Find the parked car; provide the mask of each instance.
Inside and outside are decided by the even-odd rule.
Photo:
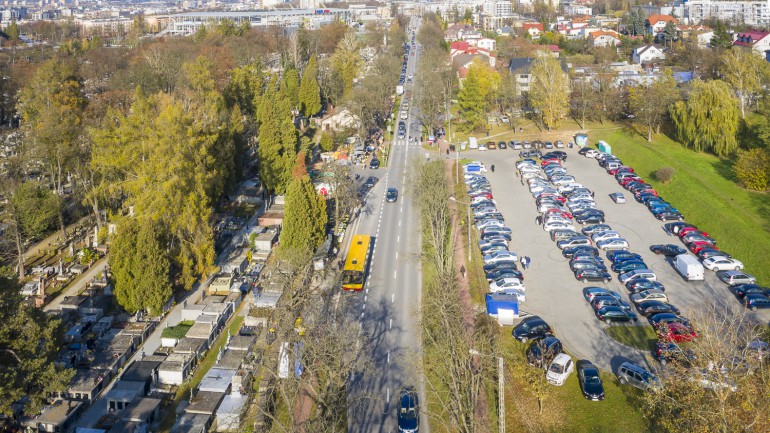
[[[697,226],[688,223],[682,222],[676,222],[664,224],[665,230],[673,234],[678,234],[681,229],[690,227],[697,230]]]
[[[570,258],[576,254],[583,253],[588,254],[592,254],[598,256],[600,252],[595,247],[587,246],[580,246],[576,247],[569,248],[562,250],[562,255],[567,258]]]
[[[654,289],[661,290],[665,290],[664,285],[657,281],[644,278],[639,279],[631,280],[624,284],[630,292],[635,293],[644,290],[649,290]]]
[[[612,230],[610,226],[606,224],[597,224],[593,225],[587,226],[582,229],[582,233],[586,235],[592,235],[594,234]]]
[[[624,260],[616,263],[611,266],[612,271],[619,273],[623,273],[639,269],[646,269],[649,267],[643,261],[633,260]]]
[[[630,305],[626,301],[617,298],[613,296],[595,296],[591,302],[592,308],[596,311],[604,307],[611,306],[619,307],[626,310],[630,310]]]
[[[713,271],[728,270],[732,269],[736,271],[742,270],[744,266],[742,262],[732,258],[720,257],[709,257],[711,258],[704,259],[702,263],[705,268]]]
[[[608,272],[601,270],[597,268],[587,268],[585,269],[581,269],[575,272],[575,278],[580,281],[584,282],[593,281],[600,281],[609,282],[612,280],[612,276]]]
[[[548,382],[559,387],[564,384],[569,376],[574,370],[574,364],[570,356],[564,353],[560,353],[555,357],[547,371],[546,378]]]
[[[770,308],[770,296],[759,294],[748,294],[744,296],[743,301],[746,308],[752,311],[756,311],[758,309],[763,309]]]
[[[559,241],[556,244],[559,249],[563,250],[567,248],[570,248],[578,246],[591,246],[591,241],[588,237],[580,235],[575,237]]]
[[[637,310],[644,316],[649,316],[654,314],[663,313],[670,313],[679,314],[679,310],[671,304],[664,302],[653,300],[647,300],[636,304]]]
[[[663,210],[656,212],[652,215],[657,219],[661,221],[670,221],[674,220],[683,221],[684,217],[680,212],[676,211]]]
[[[553,241],[557,241],[571,238],[580,234],[574,230],[562,229],[558,229],[550,231],[550,236]]]
[[[483,258],[485,264],[506,261],[511,261],[515,262],[518,261],[518,256],[514,253],[506,251],[498,251],[488,255]]]
[[[585,213],[575,217],[575,221],[581,224],[596,223],[602,223],[606,220],[603,213]]]
[[[417,433],[419,428],[419,401],[418,394],[415,388],[409,387],[403,390],[399,399],[398,420],[398,425],[399,433]]]
[[[592,234],[591,236],[591,240],[597,243],[605,240],[621,238],[621,234],[615,231],[609,230]]]
[[[726,271],[719,271],[715,274],[721,281],[729,285],[744,284],[752,284],[756,283],[756,278],[748,274],[739,271],[731,270]]]
[[[644,290],[630,295],[630,300],[635,304],[650,300],[660,301],[668,303],[668,298],[664,291],[656,289],[650,289],[648,290]]]
[[[730,287],[733,292],[737,297],[742,298],[749,294],[759,294],[767,296],[770,296],[770,288],[763,287],[756,284],[739,284]]]
[[[610,296],[619,299],[621,298],[619,293],[600,287],[591,286],[583,288],[583,295],[586,300],[590,303],[595,297],[602,296]]]
[[[672,322],[670,323],[662,324],[656,328],[659,340],[664,341],[680,343],[685,342],[689,342],[697,337],[697,333],[690,327],[678,322]]]
[[[527,360],[530,366],[544,369],[549,366],[555,357],[562,352],[562,345],[559,339],[552,335],[548,335],[541,339],[531,342],[527,350],[526,355]]]
[[[588,361],[579,363],[578,368],[578,378],[581,390],[585,398],[592,401],[600,401],[604,399],[605,393],[599,371],[599,369]]]
[[[698,251],[695,255],[702,260],[712,257],[725,257],[729,258],[733,256],[723,251],[721,251],[715,248],[703,248]]]
[[[663,255],[671,257],[686,253],[688,251],[683,248],[679,246],[672,244],[659,244],[650,246],[650,250],[654,253],[659,255]]]
[[[610,239],[604,240],[597,242],[597,247],[601,249],[606,251],[611,250],[624,250],[628,249],[629,245],[625,239],[621,238]]]
[[[609,324],[614,321],[621,321],[625,322],[629,321],[634,322],[638,321],[636,314],[624,308],[616,306],[607,306],[601,308],[596,311],[596,315],[598,319],[603,321]]]
[[[538,316],[532,316],[522,320],[519,324],[515,326],[512,332],[512,336],[524,344],[529,340],[532,340],[542,338],[549,334],[553,333],[551,328],[543,319]]]
[[[606,272],[607,268],[604,264],[596,260],[579,260],[575,261],[570,261],[570,269],[574,272],[585,269],[594,269]]]
[[[656,375],[635,364],[628,362],[623,362],[618,368],[616,375],[621,385],[625,385],[627,384],[642,390],[656,389],[660,387],[660,384]]]
[[[489,285],[489,290],[493,293],[500,292],[509,289],[516,289],[520,290],[525,291],[525,288],[523,284],[520,279],[514,278],[501,278],[496,280]]]
[[[622,274],[618,276],[619,281],[624,284],[631,280],[638,279],[642,278],[654,281],[658,280],[657,279],[656,274],[648,269],[636,269]]]

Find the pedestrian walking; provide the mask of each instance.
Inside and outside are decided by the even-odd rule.
[[[538,225],[542,225],[542,216],[538,215],[536,218],[536,222]]]
[[[466,271],[464,265],[461,265],[460,272],[463,278],[465,278],[465,273]]]
[[[591,193],[591,197],[594,198],[595,198],[595,193],[593,190]]]
[[[527,256],[525,256],[524,259],[525,259],[525,263],[524,265],[525,269],[528,269],[530,264],[531,259]]]
[[[517,170],[515,170],[515,176],[518,177],[519,177],[519,171]]]
[[[446,150],[446,155],[449,156],[450,151],[448,147]]]
[[[493,163],[491,166],[491,170],[494,174],[495,171],[495,167]]]
[[[519,260],[520,263],[523,271],[524,270],[526,269],[526,263],[525,256],[521,256]]]

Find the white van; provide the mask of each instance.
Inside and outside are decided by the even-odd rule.
[[[469,137],[468,140],[469,146],[468,144],[469,149],[478,149],[479,147],[477,139],[474,137]]]
[[[705,275],[704,267],[694,256],[687,254],[680,254],[674,258],[674,267],[687,281],[700,280],[704,280]]]

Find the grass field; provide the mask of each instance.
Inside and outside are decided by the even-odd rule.
[[[606,334],[620,343],[636,348],[647,351],[653,351],[655,344],[658,341],[657,336],[654,330],[651,326],[611,326],[605,329]]]
[[[640,391],[628,386],[622,387],[612,373],[601,372],[606,398],[600,402],[587,401],[583,396],[575,373],[571,374],[564,386],[550,386],[551,394],[547,397],[542,415],[537,415],[537,404],[535,398],[519,383],[513,383],[506,395],[506,427],[509,432],[527,431],[523,417],[529,417],[530,422],[539,425],[542,431],[555,432],[646,432],[650,430],[639,410]],[[511,327],[501,328],[499,339],[500,351],[506,354],[506,367],[509,377],[515,377],[515,368],[533,368],[512,363],[522,363],[526,346],[511,337]]]
[[[684,213],[687,221],[708,232],[719,242],[718,246],[746,264],[746,271],[756,276],[760,284],[770,285],[770,266],[766,266],[770,255],[770,194],[746,191],[735,182],[731,168],[731,162],[712,155],[689,150],[662,134],[656,136],[652,142],[648,142],[638,134],[627,129],[599,130],[589,134],[590,143],[595,143],[599,140],[605,140],[612,146],[613,152],[656,188],[663,197]],[[675,173],[672,180],[666,184],[656,181],[651,173],[664,166],[674,167]]]

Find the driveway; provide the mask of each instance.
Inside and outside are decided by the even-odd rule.
[[[577,357],[590,360],[605,369],[614,371],[625,358],[645,366],[648,353],[618,343],[605,334],[607,326],[633,326],[619,324],[607,325],[596,319],[592,309],[582,296],[582,288],[589,285],[604,287],[618,292],[630,303],[628,291],[617,280],[617,274],[613,273],[613,281],[609,283],[582,283],[576,280],[561,252],[551,240],[549,234],[536,224],[537,213],[533,197],[515,175],[514,163],[518,158],[518,150],[499,149],[487,151],[465,151],[462,157],[482,161],[489,167],[494,163],[496,171],[487,173],[498,208],[504,216],[507,224],[513,231],[510,250],[531,257],[531,267],[524,273],[528,299],[520,308],[528,313],[540,315],[553,327],[567,349]],[[576,148],[565,148],[568,158],[564,166],[576,180],[595,192],[596,206],[606,212],[606,223],[628,240],[630,246],[629,251],[640,253],[664,285],[671,302],[687,314],[688,310],[708,302],[714,302],[735,309],[742,308],[724,284],[708,270],[705,281],[687,283],[664,258],[649,251],[650,245],[664,243],[682,244],[677,238],[668,234],[663,228],[663,223],[655,219],[645,206],[634,201],[632,196],[598,165],[596,160],[579,155]],[[614,192],[625,192],[627,204],[615,204],[608,196]],[[770,311],[766,310],[749,315],[765,323],[770,319]],[[638,326],[649,326],[642,315]],[[583,227],[576,223],[576,230]]]

